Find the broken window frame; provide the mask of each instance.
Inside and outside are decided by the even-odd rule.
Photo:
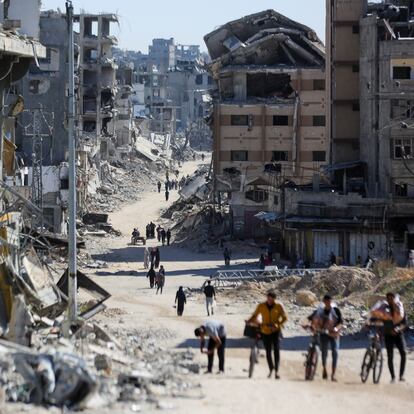
[[[230,125],[233,126],[239,126],[237,127],[244,126],[249,127],[249,115],[243,115],[230,115]]]
[[[392,79],[395,80],[412,80],[411,76],[412,74],[412,70],[411,66],[400,66],[394,65],[396,66],[392,66]],[[408,78],[407,76],[408,73]]]
[[[242,150],[232,150],[231,153],[231,161],[234,162],[248,162],[249,160],[248,151]]]
[[[315,162],[326,162],[326,151],[312,151],[312,161]]]
[[[258,203],[264,203],[268,201],[269,199],[269,192],[265,190],[256,188],[254,188],[254,189],[246,191],[245,194],[245,198],[248,200]]]
[[[394,196],[400,198],[408,198],[408,184],[406,183],[394,183]]]
[[[409,138],[399,138],[393,140],[393,150],[392,154],[394,159],[399,160],[412,155],[413,151],[413,139]]]
[[[289,161],[289,152],[287,151],[282,151],[278,150],[280,151],[273,151],[272,154],[272,162],[285,162]]]
[[[325,127],[326,125],[326,116],[324,115],[316,115],[312,116],[312,126],[315,127]]]
[[[289,126],[289,116],[287,115],[273,115],[273,126]]]

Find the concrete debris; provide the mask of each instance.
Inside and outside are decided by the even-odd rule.
[[[296,293],[296,303],[300,306],[311,306],[315,305],[318,301],[317,297],[313,292],[305,290],[301,290],[297,292]]]
[[[172,332],[161,330],[128,331],[124,329],[111,332],[105,327],[100,327],[95,324],[85,324],[71,340],[38,341],[42,344],[38,349],[28,348],[0,340],[0,386],[4,391],[6,401],[49,406],[64,407],[75,410],[102,406],[117,402],[124,403],[133,403],[143,409],[147,407],[158,407],[168,403],[163,399],[179,396],[191,396],[194,391],[199,398],[199,384],[190,376],[200,372],[200,366],[194,362],[194,353],[188,350],[178,351],[164,348],[160,345],[167,339],[175,336]],[[37,333],[41,339],[43,334]]]

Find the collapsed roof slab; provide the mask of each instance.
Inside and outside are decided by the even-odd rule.
[[[248,65],[277,67],[278,66],[286,67],[291,66],[306,68],[313,67],[323,67],[325,61],[324,52],[316,47],[309,47],[308,43],[303,41],[301,36],[292,37],[282,33],[274,33],[261,38],[234,51],[227,53],[220,58],[213,61],[210,67],[215,77],[224,67],[231,66],[243,66]]]
[[[273,10],[267,10],[262,12],[250,15],[226,24],[206,35],[204,39],[211,57],[214,61],[229,52],[229,47],[225,45],[226,40],[232,37],[239,40],[241,45],[256,35],[257,33],[271,29],[276,29],[283,30],[287,33],[289,29],[300,32],[312,42],[318,43],[323,46],[315,31],[304,25],[292,20]]]

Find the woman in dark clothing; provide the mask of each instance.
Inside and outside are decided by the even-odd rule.
[[[152,266],[148,272],[147,277],[148,279],[149,277],[150,285],[151,290],[154,286],[156,275],[156,273],[153,267]]]
[[[177,292],[175,302],[177,306],[177,314],[178,316],[182,316],[184,311],[184,306],[186,303],[186,296],[183,290],[183,289],[182,285]]]

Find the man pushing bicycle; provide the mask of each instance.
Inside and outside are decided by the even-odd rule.
[[[341,311],[333,301],[331,296],[325,295],[323,299],[323,303],[307,318],[311,323],[311,327],[312,331],[320,333],[320,344],[323,369],[323,379],[326,380],[328,379],[327,365],[328,349],[331,348],[332,354],[332,367],[331,380],[336,383],[336,373],[340,340],[340,332],[343,322]]]
[[[275,378],[279,379],[280,377],[278,372],[280,360],[280,344],[281,330],[287,320],[287,316],[284,308],[282,304],[276,301],[276,294],[272,291],[267,292],[267,298],[266,302],[259,304],[251,318],[245,323],[250,324],[256,324],[259,318],[261,319],[260,328],[260,335],[263,341],[264,346],[266,350],[266,354],[269,370],[269,377],[270,379],[274,370],[275,372]],[[274,352],[274,362],[272,356],[272,347]]]

